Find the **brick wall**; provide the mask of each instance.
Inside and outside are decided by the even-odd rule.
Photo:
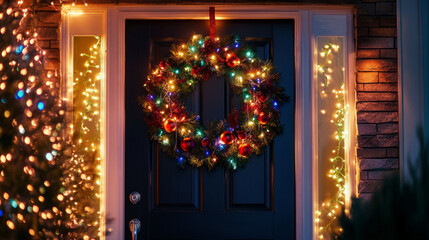
[[[357,55],[356,64],[356,76],[358,137],[357,164],[360,171],[358,189],[361,197],[368,198],[382,182],[387,175],[398,170],[398,151],[399,144],[397,71],[396,6],[395,0],[323,0],[284,0],[269,2],[280,4],[286,3],[299,4],[324,3],[335,4],[355,4],[357,9],[355,18]],[[58,37],[60,18],[60,12],[47,8],[38,10],[39,21],[38,26],[40,44],[47,52],[47,70],[58,73],[60,68],[59,55],[59,41]],[[148,0],[88,0],[89,4],[110,3],[160,3],[160,1]],[[200,3],[205,1],[185,0],[163,0],[162,3],[185,4]],[[210,1],[210,3],[240,3],[261,4],[261,1],[227,0],[223,1]]]
[[[396,1],[362,0],[357,6],[356,24],[357,50],[356,69],[357,73],[356,80],[357,101],[358,147],[357,154],[360,171],[360,178],[358,189],[360,196],[366,198],[371,195],[387,175],[398,170],[399,143],[398,108],[397,59],[396,16]]]
[[[42,8],[37,11],[37,21],[38,43],[46,53],[45,58],[45,70],[52,76],[52,80],[57,80],[53,82],[57,82],[59,87],[60,80],[60,65],[59,32],[59,27],[61,20],[61,12],[55,10],[50,8]]]

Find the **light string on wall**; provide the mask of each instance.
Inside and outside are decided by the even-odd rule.
[[[342,54],[339,54],[340,48],[339,44],[327,43],[319,52],[320,56],[323,60],[322,64],[317,65],[318,77],[320,80],[320,86],[321,95],[325,97],[329,95],[334,96],[334,100],[331,104],[335,104],[334,112],[330,115],[334,118],[329,121],[336,126],[334,134],[336,143],[332,151],[332,156],[328,158],[331,164],[327,176],[333,180],[336,190],[332,197],[322,202],[315,214],[316,232],[319,239],[335,239],[338,234],[342,229],[338,225],[337,215],[343,210],[345,198],[345,169],[344,146],[344,140],[346,136],[345,127],[345,116],[347,113],[347,107],[344,103],[345,101],[344,78],[332,79],[333,71],[341,71],[343,76],[344,68],[334,67],[340,60]],[[332,81],[340,81],[340,89],[333,89],[331,86]],[[330,116],[325,109],[321,109],[322,116]],[[325,156],[319,156],[325,159]]]

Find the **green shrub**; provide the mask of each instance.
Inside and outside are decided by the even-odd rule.
[[[423,131],[419,131],[420,151],[418,158],[414,165],[410,167],[409,178],[405,178],[401,180],[398,174],[393,175],[388,178],[378,192],[377,191],[369,201],[353,198],[350,213],[349,217],[343,212],[340,221],[343,231],[337,239],[350,240],[370,240],[374,239],[381,240],[385,239],[392,240],[406,240],[429,239],[429,168],[428,163],[429,145],[424,142]]]

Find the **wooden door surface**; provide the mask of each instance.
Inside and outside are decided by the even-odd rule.
[[[295,102],[294,89],[295,85],[294,66],[294,20],[229,20],[217,21],[217,36],[236,34],[248,44],[254,47],[259,58],[273,61],[277,72],[281,73],[281,84],[289,97],[289,101],[281,106],[281,122],[284,128],[283,132],[275,138],[274,143],[260,156],[252,157],[246,167],[235,171],[220,168],[210,171],[204,168],[194,168],[188,165],[183,169],[176,164],[177,160],[167,157],[155,142],[150,141],[146,129],[143,112],[137,98],[143,94],[143,83],[152,67],[169,54],[171,44],[185,42],[195,34],[209,35],[209,22],[201,20],[126,20],[125,133],[125,196],[117,196],[126,198],[125,211],[126,239],[132,239],[128,224],[131,219],[140,219],[142,226],[138,240],[154,239],[165,240],[175,239],[188,240],[242,240],[295,239],[295,121]],[[226,80],[213,76],[207,82],[202,82],[186,101],[187,107],[201,116],[201,121],[206,122],[224,119],[231,110],[237,104]],[[132,205],[127,195],[135,191],[141,193],[141,201]]]

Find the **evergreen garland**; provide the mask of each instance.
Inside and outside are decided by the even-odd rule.
[[[187,162],[197,167],[205,165],[210,168],[217,165],[233,169],[244,166],[253,153],[260,154],[281,130],[279,106],[286,98],[278,84],[280,77],[273,69],[273,65],[255,57],[253,51],[240,43],[237,37],[212,38],[195,35],[189,43],[173,46],[171,57],[160,62],[150,74],[144,84],[145,94],[139,99],[146,114],[146,121],[150,136],[161,144],[162,150],[172,157],[177,158],[180,166]],[[195,88],[200,81],[205,81],[214,74],[229,81],[234,93],[240,97],[242,103],[240,112],[236,110],[232,111],[225,120],[212,122],[204,126],[200,125],[199,116],[186,110],[183,101]]]

